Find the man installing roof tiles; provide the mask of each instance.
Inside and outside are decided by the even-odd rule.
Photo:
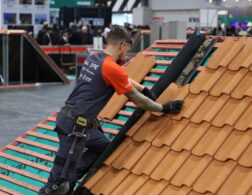
[[[182,100],[172,101],[162,105],[155,102],[155,95],[147,88],[129,78],[125,70],[116,62],[125,58],[132,45],[132,39],[126,30],[122,27],[116,26],[108,34],[107,41],[108,41],[106,49],[99,53],[89,56],[86,60],[81,70],[80,75],[72,92],[66,101],[65,105],[57,115],[56,126],[55,130],[58,134],[59,140],[59,148],[54,161],[54,165],[52,169],[46,185],[40,189],[39,195],[51,194],[49,195],[67,194],[71,194],[74,188],[76,181],[82,177],[89,169],[110,142],[104,135],[100,129],[96,117],[110,99],[115,91],[117,94],[127,96],[130,101],[134,102],[137,107],[149,111],[163,112],[167,114],[172,114],[180,112],[183,104]],[[86,147],[87,151],[83,152]]]

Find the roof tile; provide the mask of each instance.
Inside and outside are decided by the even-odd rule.
[[[197,180],[193,186],[193,189],[198,192],[201,193],[209,192],[216,193],[219,188],[221,185],[226,179],[232,171],[234,168],[236,164],[234,161],[222,162],[218,162],[220,161],[213,160],[209,166],[207,168]]]
[[[252,108],[252,104],[250,104],[247,109],[239,119],[236,123],[234,127],[238,130],[244,131],[248,129],[248,128],[252,128],[252,122],[251,118]]]
[[[190,123],[187,126],[172,145],[171,148],[176,151],[180,151],[184,149],[191,151],[192,149],[199,140],[204,134],[206,132],[210,125],[209,123],[204,122],[200,124]]]
[[[222,128],[217,127],[213,126],[210,127],[201,139],[193,149],[192,152],[193,154],[198,156],[202,156],[206,154],[213,156],[216,152],[218,149],[223,143],[227,137],[231,132],[233,128],[227,125]]]
[[[165,190],[160,194],[163,195],[187,195],[191,190],[191,189],[185,186],[179,188],[172,185],[168,185]]]
[[[248,71],[248,69],[243,68],[238,71],[239,72],[228,70],[225,73],[215,85],[212,89],[211,88],[210,94],[214,96],[219,96],[224,93],[229,95],[232,91],[237,85],[244,77]]]
[[[132,142],[130,138],[126,138],[122,144],[120,144],[118,148],[114,151],[104,163],[104,164],[108,165],[112,165],[110,164],[118,158],[118,157],[130,144]]]
[[[164,180],[162,180],[158,182],[155,181],[151,179],[150,179],[134,194],[136,195],[153,194],[153,195],[156,194],[160,194],[168,184],[168,182]]]
[[[139,175],[143,174],[150,175],[151,173],[165,156],[168,154],[169,150],[170,150],[168,146],[164,146],[161,148],[153,146],[143,155],[143,156],[137,163],[133,168],[132,171],[135,174]],[[155,157],[155,158],[152,157],[156,156]]]
[[[181,186],[185,185],[189,187],[191,187],[196,180],[208,165],[212,159],[210,156],[204,156],[203,158],[192,155],[191,155],[179,170],[176,174],[171,181],[171,185],[172,184],[176,186]]]
[[[219,195],[244,195],[248,193],[251,187],[252,176],[252,172],[251,168],[246,168],[241,166],[237,166],[233,172],[227,180],[222,186],[220,190],[218,192]]]
[[[179,118],[182,116],[186,118],[190,118],[193,114],[198,108],[206,98],[208,94],[205,92],[200,93],[202,94],[196,95],[191,94],[186,97],[185,102],[183,109],[180,114],[173,117],[174,118],[178,119]]]
[[[167,121],[167,127],[163,127],[161,131],[159,133],[155,138],[152,143],[152,145],[159,147],[163,146],[164,145],[170,146],[177,137],[183,130],[185,128],[189,121],[187,119],[183,119],[180,121],[178,121],[171,119]]]
[[[251,169],[252,165],[252,143],[250,143],[249,147],[248,147],[241,157],[238,162],[239,164],[244,166],[246,167],[250,167]]]
[[[222,67],[218,68],[220,69],[214,70],[208,69],[208,68],[202,71],[201,72],[195,79],[189,87],[191,93],[196,94],[198,94],[202,91],[209,92],[211,89],[218,81],[226,71],[226,69]]]
[[[245,59],[241,65],[241,67],[247,68],[251,67],[252,63],[252,54],[248,55],[246,59]]]
[[[220,66],[219,65],[218,63],[223,59],[223,56],[226,56],[230,49],[231,48],[235,45],[235,41],[230,37],[228,37],[221,45],[218,49],[217,51],[219,52],[215,52],[211,58],[210,59],[208,64],[208,68],[212,69],[216,69]]]
[[[252,80],[252,73],[250,70],[243,78],[243,79],[234,90],[231,94],[232,97],[237,99],[241,99],[245,96],[247,96],[252,97],[252,84],[251,86]]]
[[[225,161],[228,159],[232,159],[236,161],[238,160],[238,159],[244,151],[248,146],[252,140],[248,132],[233,131],[230,136],[229,136],[225,142],[220,148],[214,157],[216,159],[221,161]]]
[[[228,67],[228,66],[231,62],[235,60],[236,56],[237,58],[240,52],[241,52],[245,45],[245,38],[242,38],[238,40],[233,47],[231,47],[226,55],[224,55],[222,60],[220,61],[219,66]],[[240,65],[239,63],[238,65]]]
[[[239,55],[235,56],[234,60],[229,64],[228,69],[233,70],[237,70],[241,68],[241,67],[245,67],[249,64],[245,64],[247,63],[247,59],[250,55],[252,51],[252,40],[251,38],[247,39],[244,38],[240,39],[241,45],[243,40],[244,44],[244,46],[242,50],[240,51]]]
[[[207,121],[208,122],[212,121],[212,120],[223,106],[227,101],[229,97],[228,95],[224,94],[223,95],[219,97],[209,96],[206,99],[201,105],[193,116],[192,115],[191,121],[195,123],[199,123],[203,121]]]
[[[104,167],[100,167],[102,168],[98,170],[96,174],[92,177],[92,180],[88,180],[86,184],[85,185],[88,189],[92,188],[109,170],[110,172],[110,167],[106,166],[102,166]]]
[[[135,194],[135,193],[148,179],[149,178],[145,175],[137,176],[133,174],[129,174],[120,184],[111,194],[112,195],[124,195]]]
[[[161,118],[153,115],[142,125],[142,127],[134,134],[133,139],[139,142],[146,141],[151,142],[160,131],[162,128],[166,128],[167,126],[167,122],[169,119],[169,117],[165,116]]]
[[[98,181],[100,182],[94,183],[96,184],[92,187],[91,188],[91,192],[95,194],[100,194],[102,191],[102,194],[109,194],[125,179],[128,175],[129,173],[130,172],[124,169],[123,170],[119,170],[112,168]]]
[[[154,170],[150,176],[153,179],[158,181],[159,180],[164,179],[167,181],[169,181],[172,177],[182,165],[188,157],[190,153],[186,151],[181,152],[179,153],[171,150],[166,156],[160,163],[158,167]]]
[[[130,143],[118,157],[112,162],[112,166],[115,168],[120,169],[125,168],[129,170],[133,167],[133,166],[142,156],[148,149],[150,147],[150,143],[146,142],[140,143],[133,141],[130,142]]]
[[[248,106],[251,104],[252,98],[248,97],[245,97],[242,101],[231,98],[228,101],[223,107],[217,115],[212,122],[212,124],[218,127],[221,127],[225,125],[226,124],[233,126]]]

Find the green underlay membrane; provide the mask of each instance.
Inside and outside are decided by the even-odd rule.
[[[0,174],[2,174],[10,177],[17,180],[30,184],[32,184],[32,185],[40,188],[41,187],[45,184],[44,183],[36,180],[32,178],[27,177],[14,172],[3,169],[0,168]]]
[[[44,139],[32,136],[27,136],[26,139],[32,141],[46,145],[58,148],[59,147],[59,143],[57,142],[55,142]]]
[[[5,153],[9,154],[16,157],[31,161],[32,162],[36,162],[38,164],[43,165],[48,167],[52,167],[54,165],[50,162],[42,159],[40,159],[36,157],[21,153],[17,152],[13,150],[6,150]]]
[[[46,124],[53,127],[57,126],[56,125],[56,122],[50,121]]]
[[[33,191],[17,185],[2,179],[0,179],[0,185],[6,187],[6,188],[11,189],[15,191],[19,192],[24,195],[37,195],[38,193]]]
[[[41,128],[39,128],[35,131],[38,133],[51,136],[54,137],[58,137],[56,132],[54,131],[48,130]]]
[[[124,111],[133,112],[137,109],[125,106],[123,109]]]
[[[147,81],[145,81],[141,83],[143,84],[141,85],[147,86],[151,86],[151,87],[155,85],[155,83]]]
[[[49,173],[45,171],[38,169],[34,167],[30,167],[32,166],[22,164],[19,162],[14,161],[6,158],[0,157],[0,163],[5,164],[9,166],[11,166],[25,171],[28,172],[32,173],[39,176],[46,178],[49,176]]]
[[[53,151],[49,151],[35,146],[27,145],[29,144],[20,143],[16,145],[18,147],[29,150],[35,152],[45,155],[52,157],[55,157],[55,153]]]
[[[120,128],[121,128],[121,126],[114,124],[105,122],[101,122],[102,128],[108,128],[116,130]]]
[[[125,122],[130,118],[125,116],[119,115],[115,118],[118,120],[125,121]]]

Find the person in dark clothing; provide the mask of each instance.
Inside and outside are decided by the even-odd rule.
[[[46,22],[45,21],[42,27],[39,31],[37,36],[37,40],[38,44],[43,44],[43,37],[44,37],[46,33],[46,29],[48,28],[48,23]]]
[[[85,45],[93,44],[93,37],[89,34],[88,29],[86,26],[83,26],[81,30],[82,30],[82,39],[81,43]]]
[[[168,114],[172,114],[180,112],[184,102],[180,100],[168,102],[162,105],[153,101],[156,97],[149,89],[129,78],[124,68],[115,62],[119,59],[123,59],[131,48],[132,44],[132,40],[127,31],[121,27],[115,27],[108,33],[108,43],[105,50],[88,57],[83,65],[80,75],[73,90],[67,99],[65,105],[57,115],[55,131],[59,134],[59,148],[54,161],[54,165],[52,169],[46,185],[39,190],[39,195],[60,194],[71,194],[77,181],[86,173],[104,150],[110,142],[99,128],[96,121],[97,116],[115,92],[120,95],[124,95],[139,108],[150,111],[161,112]],[[72,136],[76,129],[82,129],[85,135],[74,142],[74,136]],[[73,142],[77,144],[72,154],[69,159],[68,154]],[[69,169],[67,170],[67,174],[61,174],[66,172],[64,168],[65,162],[69,162],[71,160]],[[84,148],[88,149],[84,152]]]
[[[48,26],[50,27],[47,27],[46,32],[43,37],[42,40],[41,46],[42,45],[52,45],[52,35],[53,31],[52,27]]]
[[[61,37],[58,39],[56,44],[59,45],[69,45],[70,44],[69,41],[69,34],[67,30],[64,30]]]
[[[72,26],[71,24],[70,31],[70,35],[69,40],[70,44],[74,45],[78,45],[82,44],[82,33],[80,28],[78,28],[74,23]]]

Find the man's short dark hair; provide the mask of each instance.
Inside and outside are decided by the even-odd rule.
[[[108,44],[112,44],[115,45],[120,42],[127,42],[132,44],[132,39],[129,32],[124,28],[119,26],[116,26],[112,27],[110,32],[109,32],[107,36],[107,40]]]

